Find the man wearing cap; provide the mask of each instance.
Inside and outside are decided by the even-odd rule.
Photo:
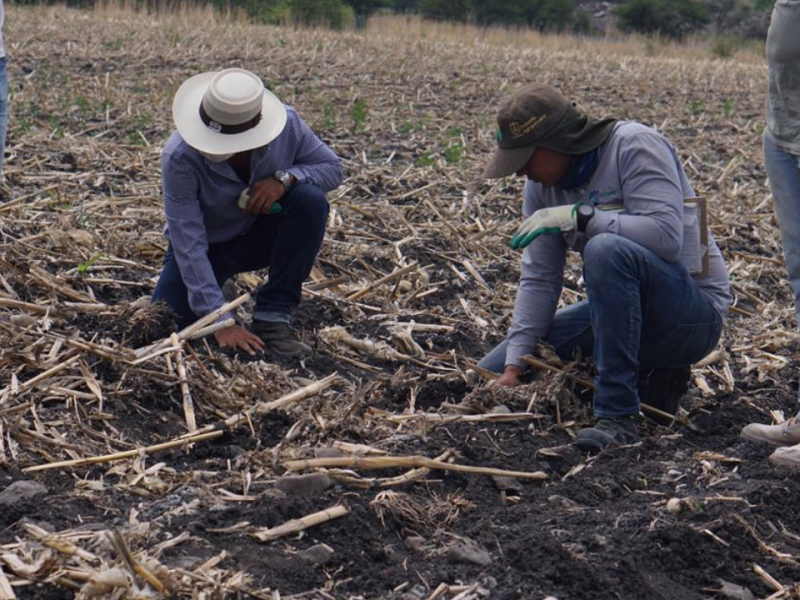
[[[684,231],[699,233],[699,227],[687,227],[684,200],[696,197],[676,153],[667,139],[652,129],[633,121],[596,120],[580,112],[552,86],[536,84],[524,87],[504,103],[498,114],[498,148],[483,177],[525,176],[523,209],[524,221],[510,243],[513,249],[523,249],[520,283],[508,338],[481,361],[481,367],[501,374],[498,384],[517,385],[526,365],[522,357],[535,351],[537,341],[547,342],[566,361],[578,353],[593,357],[597,372],[594,408],[597,424],[578,433],[573,443],[582,450],[596,452],[608,446],[638,442],[637,420],[643,387],[673,384],[678,373],[688,380],[688,367],[708,354],[717,344],[731,298],[726,266],[712,237],[708,242],[709,267],[706,274],[692,274],[687,266],[699,262]],[[557,311],[568,247],[582,254],[587,299]],[[675,413],[679,394],[664,400],[659,408]],[[668,377],[652,377],[659,372]]]
[[[164,301],[174,309],[181,328],[225,305],[222,286],[234,274],[269,267],[269,279],[256,293],[251,330],[236,325],[222,329],[214,334],[221,347],[244,351],[251,355],[264,350],[281,357],[298,357],[310,352],[310,348],[297,339],[290,328],[292,310],[300,303],[302,284],[310,272],[323,240],[328,211],[325,192],[335,189],[344,179],[339,158],[316,136],[292,108],[284,106],[253,73],[238,68],[196,75],[182,84],[173,101],[173,117],[177,128],[165,145],[161,161],[166,224],[165,235],[170,243],[152,301]]]

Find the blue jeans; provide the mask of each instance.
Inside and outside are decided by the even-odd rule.
[[[784,255],[790,282],[795,298],[795,311],[800,325],[800,157],[787,152],[778,147],[765,130],[763,138],[763,149],[766,169],[775,204],[775,209],[782,238]],[[800,404],[800,390],[798,390],[798,401]]]
[[[2,176],[2,169],[4,158],[6,143],[6,138],[8,119],[8,106],[9,92],[7,72],[6,57],[0,58],[0,179]]]
[[[800,157],[784,151],[773,142],[768,133],[765,132],[763,139],[764,158],[770,186],[773,194],[776,213],[782,238],[784,255],[791,285],[795,298],[795,310],[800,315]]]
[[[209,245],[208,256],[218,284],[222,286],[233,275],[269,267],[269,280],[256,291],[254,318],[270,321],[290,322],[292,310],[300,303],[303,283],[308,276],[321,246],[325,231],[329,206],[322,190],[312,185],[300,184],[292,188],[280,201],[283,209],[280,214],[260,216],[245,235],[228,241]],[[164,259],[164,266],[152,298],[153,302],[162,300],[168,303],[177,314],[179,328],[186,327],[198,319],[189,306],[188,291],[184,283],[171,244]]]
[[[557,311],[550,329],[543,341],[551,345],[562,359],[570,361],[578,350],[585,357],[593,357],[597,371],[594,412],[599,418],[615,418],[639,413],[638,381],[640,369],[687,367],[700,360],[715,348],[722,330],[722,318],[685,267],[678,262],[668,263],[641,245],[614,234],[601,234],[590,239],[583,252],[585,280],[588,300]],[[502,342],[479,363],[481,367],[498,373],[504,371],[507,342]]]

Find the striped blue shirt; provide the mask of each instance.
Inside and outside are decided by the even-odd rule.
[[[188,290],[190,307],[195,314],[201,317],[221,307],[225,301],[208,258],[209,244],[224,242],[244,235],[259,216],[246,214],[238,207],[238,198],[243,190],[257,181],[272,177],[279,170],[288,171],[300,182],[315,185],[326,191],[331,191],[340,185],[343,179],[341,160],[312,131],[292,108],[287,107],[287,123],[281,134],[268,145],[252,151],[250,182],[243,182],[227,162],[216,163],[209,161],[185,142],[176,130],[167,141],[161,157],[162,179],[166,225],[164,235],[171,243],[184,282]]]

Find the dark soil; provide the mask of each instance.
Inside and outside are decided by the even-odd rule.
[[[361,492],[338,485],[311,497],[284,496],[269,485],[256,487],[254,502],[228,502],[190,481],[144,498],[124,492],[76,497],[75,479],[57,471],[36,478],[50,489],[47,503],[30,502],[2,515],[0,542],[12,542],[22,517],[54,531],[124,523],[132,507],[138,509],[141,520],[158,521],[161,515],[193,499],[198,501],[190,514],[170,518],[166,531],[191,533],[191,540],[167,551],[161,562],[174,567],[197,564],[225,549],[227,568],[247,570],[260,586],[281,590],[286,595],[322,587],[334,576],[336,597],[411,598],[441,583],[479,582],[497,598],[556,598],[625,600],[710,598],[723,579],[748,588],[759,598],[772,592],[750,567],[757,563],[780,581],[800,581],[800,565],[764,552],[753,534],[780,552],[800,552],[800,543],[790,534],[800,532],[799,483],[795,474],[770,467],[766,459],[771,449],[740,440],[739,429],[763,415],[737,397],[720,398],[699,432],[642,424],[642,444],[587,458],[568,448],[557,458],[536,451],[569,444],[568,430],[531,428],[528,424],[449,424],[432,428],[424,435],[390,441],[398,453],[434,456],[446,449],[456,450],[461,463],[525,471],[543,470],[550,477],[546,483],[523,483],[520,493],[500,491],[490,478],[456,473],[433,473],[426,480],[395,489],[422,504],[443,502],[459,507],[457,518],[448,523],[423,523],[399,513],[381,517],[371,503],[381,494],[377,489]],[[197,447],[192,453],[172,452],[161,456],[179,474],[224,469],[229,460],[252,469],[261,461],[259,450],[278,445],[295,419],[278,412],[255,423],[255,437],[242,429]],[[351,509],[350,515],[307,531],[304,535],[261,544],[247,534],[218,532],[246,520],[254,528],[273,527],[344,501]],[[430,412],[445,402],[457,402],[471,390],[436,380],[417,391],[417,406]],[[468,538],[489,552],[493,563],[487,566],[454,561],[445,551],[457,537]],[[321,542],[335,550],[330,562],[319,566],[297,557],[299,553]],[[665,511],[667,499],[691,497],[700,501],[698,512],[674,516]],[[160,421],[141,422],[141,414],[118,412],[119,425],[134,431]],[[405,403],[407,388],[386,388],[384,408]],[[58,598],[53,587],[26,588],[20,598]],[[694,456],[701,449],[741,460],[737,463],[713,462]],[[769,408],[793,409],[792,397],[774,398]],[[3,470],[4,484],[23,478],[18,471]],[[85,475],[98,478],[104,470],[95,467]],[[423,537],[415,546],[408,538]]]

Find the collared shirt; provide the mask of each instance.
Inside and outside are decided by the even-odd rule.
[[[773,11],[767,39],[768,77],[767,131],[778,147],[791,154],[800,155],[800,34],[800,0],[777,0]]]
[[[180,271],[188,290],[190,307],[195,314],[201,317],[221,307],[225,300],[207,256],[209,245],[227,241],[244,235],[259,216],[244,213],[238,206],[238,198],[243,190],[258,181],[273,177],[278,170],[288,171],[301,183],[313,184],[325,191],[336,189],[343,180],[341,161],[312,131],[292,108],[287,107],[287,123],[280,135],[268,145],[252,150],[250,168],[251,174],[249,182],[243,182],[227,162],[215,163],[208,160],[185,142],[176,130],[167,141],[161,157],[162,179],[166,224],[164,235],[171,242]]]
[[[683,247],[684,215],[684,199],[696,197],[675,150],[665,137],[654,130],[636,122],[619,121],[602,148],[597,168],[584,189],[562,190],[527,181],[524,190],[523,214],[526,219],[539,209],[582,202],[595,205],[622,205],[624,212],[603,212],[599,209],[590,221],[585,234],[574,231],[539,236],[525,248],[522,259],[521,280],[516,299],[505,364],[525,367],[520,356],[533,353],[537,343],[550,329],[562,290],[567,248],[581,252],[590,238],[601,233],[611,233],[632,240],[669,262],[679,261]],[[720,251],[709,230],[709,274],[694,276],[701,290],[722,316],[726,316],[731,299],[728,273]]]

